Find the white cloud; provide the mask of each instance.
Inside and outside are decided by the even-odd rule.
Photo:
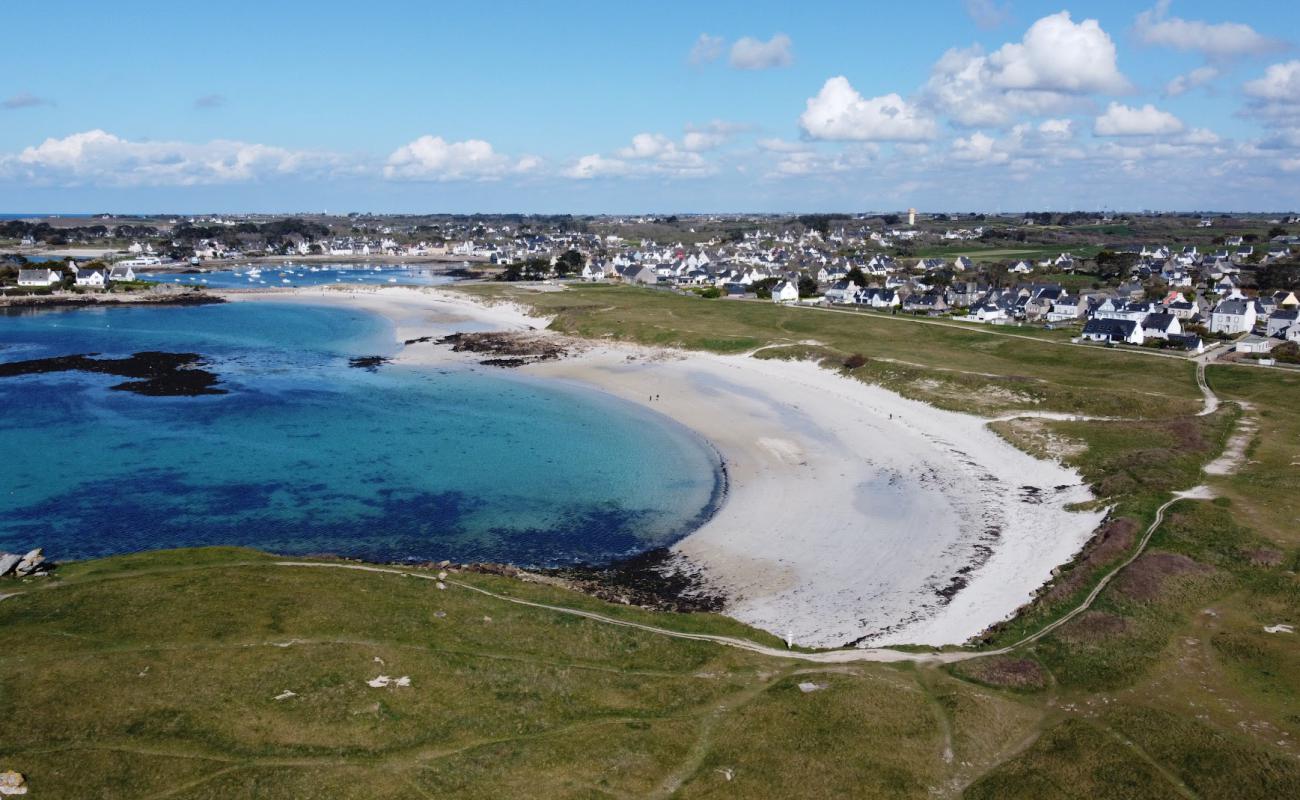
[[[1244,84],[1244,91],[1252,97],[1268,101],[1297,102],[1300,98],[1300,60],[1294,60],[1269,66],[1263,76]]]
[[[1206,65],[1192,70],[1186,74],[1177,76],[1166,85],[1163,93],[1167,96],[1174,97],[1182,95],[1191,90],[1207,84],[1219,76],[1220,72],[1218,68]]]
[[[346,167],[342,158],[333,154],[291,150],[259,144],[225,140],[197,143],[166,141],[130,141],[96,129],[60,138],[49,138],[16,154],[0,156],[0,177],[25,180],[40,184],[69,185],[88,184],[114,186],[184,186],[245,182],[275,176],[338,172]]]
[[[1069,119],[1047,119],[1040,123],[1038,127],[1038,132],[1044,137],[1050,139],[1067,139],[1073,137],[1073,121]]]
[[[1003,89],[1056,91],[1072,93],[1119,93],[1129,89],[1129,82],[1118,70],[1115,44],[1094,18],[1074,23],[1067,10],[1037,20],[1028,30],[1020,43],[1008,43],[988,56],[989,81],[992,85]]]
[[[627,171],[627,164],[619,159],[610,158],[597,154],[591,154],[579,158],[576,163],[564,172],[564,176],[576,179],[588,179],[624,175]]]
[[[673,142],[667,137],[661,134],[653,133],[641,133],[633,136],[631,145],[620,150],[618,154],[624,158],[638,159],[653,158],[661,155],[675,148]]]
[[[731,140],[736,135],[750,128],[746,125],[718,120],[714,120],[704,125],[687,125],[682,142],[683,149],[693,152],[703,152],[719,148]]]
[[[765,151],[772,152],[786,153],[803,151],[808,149],[807,145],[801,142],[793,142],[778,138],[765,138],[757,140],[757,144],[760,149]]]
[[[1083,96],[1094,93],[1118,93],[1128,90],[1129,84],[1117,67],[1115,45],[1094,19],[1074,23],[1067,11],[1037,20],[1017,43],[1008,43],[987,56],[979,46],[949,49],[935,64],[921,96],[925,104],[947,115],[955,124],[966,126],[1006,126],[1023,117],[1063,113],[1082,103]]]
[[[963,0],[963,4],[967,13],[978,26],[983,29],[991,29],[1001,26],[1010,20],[1011,14],[1011,7],[1009,1],[999,4],[991,0]]]
[[[952,157],[957,160],[962,161],[985,163],[1002,163],[1009,160],[1008,153],[996,149],[997,141],[981,132],[977,131],[966,137],[958,137],[953,141],[952,150]]]
[[[1094,133],[1098,136],[1109,137],[1163,135],[1178,133],[1184,130],[1184,124],[1173,114],[1157,109],[1153,104],[1147,104],[1139,108],[1112,102],[1104,113],[1095,120]]]
[[[1199,52],[1211,59],[1256,54],[1277,49],[1281,43],[1262,35],[1246,24],[1229,22],[1213,23],[1168,16],[1171,0],[1159,0],[1155,7],[1139,14],[1135,23],[1135,31],[1139,39],[1146,44],[1169,47],[1179,50]]]
[[[697,66],[716,61],[722,54],[726,42],[722,38],[705,33],[701,33],[692,48],[688,57],[688,63]]]
[[[1221,137],[1213,131],[1203,128],[1197,128],[1189,131],[1178,140],[1183,143],[1191,145],[1215,145],[1221,143]]]
[[[779,33],[766,42],[750,37],[744,37],[736,41],[731,47],[729,61],[733,68],[748,70],[756,70],[788,66],[793,63],[792,42],[787,34]]]
[[[383,177],[394,180],[426,180],[437,181],[460,180],[486,180],[499,178],[507,174],[529,171],[539,166],[539,160],[532,156],[517,160],[496,152],[490,143],[475,139],[448,142],[439,136],[424,135],[394,151],[388,158],[383,170]]]
[[[823,152],[810,150],[786,151],[768,174],[772,177],[785,178],[850,172],[863,169],[871,165],[879,154],[878,146],[870,143],[853,145],[846,149],[835,152]]]
[[[915,106],[905,101],[896,93],[867,99],[856,91],[845,77],[837,76],[827,80],[818,94],[807,101],[806,108],[800,118],[800,125],[807,135],[815,139],[873,141],[917,141],[933,138],[936,132],[936,124]]]

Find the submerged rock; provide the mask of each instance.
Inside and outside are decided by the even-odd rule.
[[[219,379],[215,374],[200,367],[206,362],[199,354],[145,351],[123,358],[95,358],[96,353],[73,355],[14,362],[0,363],[0,378],[69,371],[79,371],[140,379],[113,385],[112,389],[152,396],[190,396],[227,393],[224,389],[213,388]]]

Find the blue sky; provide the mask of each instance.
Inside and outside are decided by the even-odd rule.
[[[1300,8],[1274,1],[1029,2],[1025,0],[937,0],[921,3],[639,3],[227,2],[207,5],[124,1],[110,4],[49,0],[6,7],[6,45],[0,52],[0,211],[503,211],[570,212],[859,210],[915,206],[935,210],[1192,209],[1293,210],[1300,203]]]

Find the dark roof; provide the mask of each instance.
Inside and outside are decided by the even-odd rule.
[[[1114,338],[1127,338],[1132,335],[1137,325],[1135,321],[1120,319],[1107,318],[1090,320],[1084,325],[1083,334],[1088,335],[1104,335]]]

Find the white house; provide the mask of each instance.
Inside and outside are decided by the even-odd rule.
[[[106,282],[106,278],[105,271],[101,268],[95,268],[83,266],[78,268],[74,268],[75,276],[75,285],[79,287],[98,288],[102,288]]]
[[[111,282],[122,281],[131,282],[136,280],[136,276],[134,272],[133,267],[124,263],[119,263],[111,268],[107,278]]]
[[[1183,333],[1180,319],[1175,315],[1168,313],[1151,313],[1143,321],[1141,325],[1145,338],[1168,339],[1170,335],[1175,335]]]
[[[824,293],[825,302],[831,303],[846,304],[855,302],[859,288],[852,280],[840,280]]]
[[[48,269],[37,269],[19,270],[18,285],[25,287],[49,287],[59,282],[62,278],[62,273]]]
[[[1253,329],[1256,319],[1255,302],[1243,299],[1228,299],[1220,302],[1211,312],[1209,322],[1209,331],[1217,333],[1230,334],[1248,333]]]
[[[799,292],[796,284],[791,281],[787,280],[779,283],[772,288],[772,300],[776,303],[782,303],[797,302],[799,299]]]
[[[1143,327],[1137,322],[1125,319],[1095,318],[1086,323],[1082,333],[1082,338],[1087,341],[1141,344],[1145,339]]]

